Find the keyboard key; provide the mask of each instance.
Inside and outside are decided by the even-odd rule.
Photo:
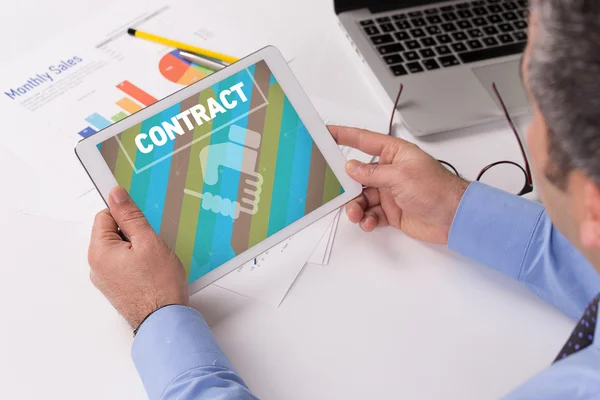
[[[474,62],[499,57],[507,56],[522,53],[525,47],[525,43],[519,43],[515,44],[489,48],[468,52],[459,54],[460,59],[465,63]]]
[[[385,24],[380,24],[380,26],[381,30],[385,33],[393,32],[396,30],[395,26],[391,23],[383,23]]]
[[[370,20],[366,20],[360,21],[360,23],[362,26],[373,25],[374,23],[374,21],[369,19]]]
[[[368,36],[369,35],[375,35],[380,33],[379,29],[377,27],[373,26],[368,26],[364,27],[364,29]]]
[[[488,14],[488,11],[483,7],[477,7],[472,9],[473,13],[477,16],[483,16]]]
[[[525,20],[528,19],[529,15],[529,10],[525,9],[527,10],[518,10],[517,12],[517,16],[518,14],[520,18]]]
[[[424,47],[431,47],[436,45],[437,44],[435,40],[431,37],[428,37],[421,39],[421,41]]]
[[[447,44],[452,42],[452,40],[449,35],[444,34],[436,37],[437,41],[441,44]]]
[[[404,54],[404,58],[408,61],[414,61],[419,59],[420,57],[418,53],[414,51],[410,51],[405,53]]]
[[[410,40],[405,42],[404,43],[405,47],[410,50],[413,50],[418,49],[421,47],[418,41],[416,40]]]
[[[444,45],[443,46],[439,46],[435,48],[435,49],[440,56],[446,55],[451,53],[451,51],[449,47]]]
[[[424,18],[415,18],[417,19],[412,19],[411,21],[414,27],[421,27],[427,25],[427,23]]]
[[[493,24],[497,24],[503,22],[503,21],[499,15],[491,15],[487,17],[489,22]]]
[[[410,35],[405,31],[402,31],[394,33],[394,35],[398,41],[402,41],[410,39]]]
[[[516,21],[512,24],[518,29],[527,29],[528,25],[526,21]]]
[[[477,17],[472,20],[473,24],[478,27],[482,27],[488,25],[488,23],[486,19],[482,17]]]
[[[475,40],[471,40],[467,41],[467,45],[473,50],[483,48],[483,47],[482,43],[478,40],[474,39]]]
[[[425,36],[427,36],[426,35],[423,29],[419,28],[414,29],[410,30],[410,32],[414,38],[419,38]]]
[[[485,5],[485,1],[479,0],[475,1],[473,1],[472,4],[474,7],[477,7]]]
[[[443,22],[441,17],[438,15],[431,15],[428,17],[426,17],[430,24],[434,25],[436,24],[440,24]]]
[[[408,13],[409,17],[420,17],[424,14],[420,11],[413,11]]]
[[[443,67],[448,67],[453,66],[461,64],[460,63],[456,57],[452,55],[441,57],[438,60]]]
[[[457,14],[460,18],[465,19],[473,17],[473,15],[471,11],[467,10],[461,10],[457,12]]]
[[[407,19],[407,15],[405,14],[397,14],[392,16],[392,20],[396,21],[403,20]]]
[[[497,40],[493,37],[487,37],[483,39],[483,43],[488,47],[497,45],[499,44]]]
[[[464,43],[455,43],[450,46],[454,49],[454,51],[458,53],[459,52],[463,52],[468,50]]]
[[[437,26],[429,26],[425,28],[429,35],[435,35],[440,34],[442,33],[440,28]]]
[[[399,63],[403,62],[403,60],[400,54],[391,54],[393,55],[385,56],[384,58],[385,62],[390,65]]]
[[[514,29],[511,24],[507,23],[503,23],[498,25],[499,30],[504,33],[513,31]]]
[[[401,65],[395,65],[390,67],[391,70],[394,75],[397,76],[407,75],[408,73],[405,68]]]
[[[378,49],[379,53],[383,55],[393,53],[397,53],[405,50],[403,45],[399,43],[392,43],[394,44],[389,44],[381,46],[378,47]]]
[[[438,63],[433,59],[430,59],[422,61],[422,63],[425,67],[427,70],[431,70],[438,69],[440,68]]]
[[[493,14],[500,13],[504,11],[501,6],[497,5],[492,5],[488,6],[488,11]]]
[[[452,12],[450,12],[442,14],[442,16],[444,20],[449,22],[457,20],[458,18],[456,14]]]
[[[454,11],[452,10],[454,10],[454,6],[450,5],[446,6],[444,6],[440,7],[440,10],[444,12]]]
[[[458,3],[460,4],[455,4],[456,9],[460,9],[461,10],[466,9],[470,7],[470,4],[468,3]]]
[[[507,21],[514,21],[518,19],[518,16],[513,12],[507,12],[503,14],[504,19]]]
[[[484,36],[482,31],[479,29],[472,29],[468,30],[468,33],[471,38],[478,38]]]
[[[432,8],[430,9],[424,10],[424,13],[427,15],[431,15],[440,13],[438,12],[440,11],[436,8]]]
[[[517,41],[527,41],[527,34],[524,32],[514,32],[513,35]]]
[[[499,41],[504,44],[515,42],[510,34],[502,34],[498,36]]]
[[[449,22],[441,25],[442,29],[446,32],[453,32],[457,30],[456,26],[453,23]]]
[[[397,28],[400,30],[408,29],[412,27],[411,26],[410,23],[406,20],[401,20],[403,21],[398,21],[395,23]]]
[[[463,41],[468,39],[467,35],[463,32],[456,32],[452,34],[452,37],[457,41]]]
[[[507,10],[513,10],[517,9],[517,5],[515,3],[511,2],[504,2],[503,5],[504,9]]]
[[[499,32],[496,27],[492,26],[486,26],[488,27],[484,27],[483,30],[485,34],[490,36],[498,34]]]
[[[385,16],[387,17],[381,17],[376,19],[377,22],[380,23],[384,23],[389,22],[391,21],[389,17]]]
[[[372,35],[371,40],[374,45],[378,45],[395,42],[392,36],[388,34],[384,34],[384,35],[373,36]]]
[[[410,72],[410,73],[414,73],[423,72],[423,67],[418,63],[420,62],[411,62],[413,63],[408,63],[407,62],[406,67]]]
[[[385,24],[380,24],[379,26],[384,33],[394,32],[396,29],[396,27],[390,22],[389,22]]]
[[[517,3],[519,7],[527,9],[529,6],[527,1],[525,0],[518,0]]]
[[[457,22],[458,27],[464,30],[472,28],[473,26],[470,21],[464,20],[462,20]]]
[[[435,56],[435,54],[433,50],[429,48],[425,49],[423,49],[419,50],[419,52],[423,58],[430,58]]]
[[[501,2],[503,0],[488,0],[488,3],[492,4],[496,4]]]

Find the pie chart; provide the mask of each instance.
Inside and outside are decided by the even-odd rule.
[[[180,50],[174,50],[162,57],[159,63],[159,69],[162,75],[167,79],[175,83],[183,85],[190,85],[213,73],[214,71],[203,66],[197,65],[187,60],[183,59],[180,55]]]

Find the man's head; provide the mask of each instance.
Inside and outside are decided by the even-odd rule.
[[[532,0],[529,34],[530,38],[523,62],[523,77],[533,103],[534,117],[526,135],[532,159],[532,166],[537,189],[554,223],[565,236],[580,249],[595,266],[600,268],[600,2],[594,0]]]

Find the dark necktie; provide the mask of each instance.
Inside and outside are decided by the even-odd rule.
[[[589,303],[583,315],[576,326],[567,342],[559,353],[554,362],[558,361],[568,356],[589,346],[593,342],[596,323],[596,318],[598,310],[598,305],[600,298],[600,293]]]

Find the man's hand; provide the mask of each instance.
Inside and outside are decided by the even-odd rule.
[[[169,304],[188,305],[189,300],[186,281],[186,273],[181,263],[174,253],[159,236],[155,233],[143,214],[123,188],[117,186],[109,195],[110,212],[106,210],[99,212],[95,218],[88,255],[91,270],[90,277],[94,284],[135,330],[146,316],[160,307]],[[124,241],[120,235],[118,228],[120,226],[131,242]]]
[[[371,231],[377,227],[391,225],[403,231],[409,236],[424,241],[441,244],[447,244],[450,228],[460,200],[469,183],[454,175],[435,159],[415,145],[400,139],[360,129],[336,126],[329,126],[330,131],[338,144],[352,147],[380,158],[378,163],[364,164],[352,159],[347,163],[346,170],[351,177],[366,187],[361,195],[346,205],[346,212],[351,222],[358,223],[364,231]]]

